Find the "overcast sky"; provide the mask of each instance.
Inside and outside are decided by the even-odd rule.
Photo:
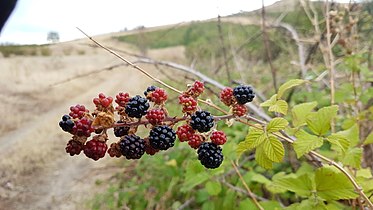
[[[156,26],[194,20],[201,20],[216,17],[218,14],[222,16],[237,13],[241,11],[249,11],[257,9],[261,7],[261,0],[170,0],[107,0],[103,1],[81,0],[18,0],[16,8],[0,34],[0,43],[8,42],[22,44],[41,44],[46,42],[47,34],[50,31],[58,31],[61,41],[66,41],[83,37],[83,36],[75,27],[79,27],[91,35],[101,34],[119,31],[125,28],[130,29],[142,25],[146,27]],[[269,5],[279,0],[265,0],[265,5]]]

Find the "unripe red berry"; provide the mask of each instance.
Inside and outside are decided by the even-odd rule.
[[[204,85],[203,83],[199,81],[195,81],[193,85],[186,91],[186,94],[195,98],[196,98],[203,93],[204,89]]]
[[[200,146],[203,141],[203,140],[202,136],[197,134],[193,134],[193,136],[192,134],[188,140],[188,143],[190,146],[191,147],[195,149],[196,149]]]
[[[197,110],[197,101],[192,97],[188,95],[184,94],[183,94],[179,96],[179,104],[181,104],[183,108],[182,111],[184,113],[191,114]]]
[[[70,107],[70,111],[69,115],[73,118],[75,119],[79,119],[83,117],[84,115],[86,115],[84,114],[90,112],[84,107],[86,106],[82,105],[76,104],[78,105],[72,106]]]
[[[216,131],[212,132],[212,133],[210,137],[211,141],[217,145],[222,145],[226,143],[227,139],[227,138],[224,132],[222,131]]]
[[[195,132],[190,125],[186,124],[185,125],[179,126],[177,129],[176,133],[178,137],[181,142],[188,141]]]
[[[129,101],[130,97],[128,93],[126,93],[120,92],[120,93],[116,95],[116,97],[115,102],[120,106],[125,107],[127,102]]]
[[[84,153],[87,157],[92,159],[96,161],[101,158],[104,157],[107,149],[107,146],[105,142],[102,142],[94,139],[87,142],[84,147]]]
[[[220,93],[220,99],[225,105],[230,106],[235,103],[235,99],[233,93],[233,89],[229,87],[227,87],[223,89]]]
[[[152,109],[147,112],[146,116],[145,116],[148,121],[153,125],[156,125],[161,123],[165,118],[165,113],[163,109]]]
[[[240,116],[244,116],[247,112],[248,110],[246,106],[241,104],[235,104],[233,107],[233,114],[242,117]]]

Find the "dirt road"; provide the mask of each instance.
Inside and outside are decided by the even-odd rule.
[[[104,159],[96,162],[85,157],[83,153],[79,156],[70,157],[65,151],[65,147],[70,135],[61,131],[58,124],[62,115],[67,113],[70,105],[83,104],[93,111],[92,99],[101,92],[112,96],[121,91],[125,91],[131,94],[141,94],[146,87],[153,82],[142,74],[128,67],[124,67],[74,80],[51,88],[49,85],[75,76],[84,73],[119,63],[117,59],[105,51],[81,45],[81,41],[51,47],[55,54],[49,57],[26,57],[0,58],[0,70],[2,75],[0,98],[3,104],[0,114],[4,120],[0,128],[0,209],[87,209],[86,201],[93,198],[94,193],[106,188],[95,186],[95,181],[108,178],[121,170],[115,167],[115,161],[126,161],[124,160],[113,160],[107,154]],[[73,52],[68,55],[58,54],[67,49]],[[156,71],[149,67],[149,71]],[[82,52],[84,49],[84,54],[75,52]]]

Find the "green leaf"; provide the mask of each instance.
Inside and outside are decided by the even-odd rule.
[[[221,186],[220,182],[218,182],[214,181],[216,182],[209,181],[211,182],[207,182],[205,187],[206,187],[207,192],[211,195],[218,195],[221,191]]]
[[[251,150],[255,148],[259,145],[266,139],[266,134],[265,136],[264,131],[253,127],[250,127],[248,134],[245,139],[245,140],[239,143],[237,147],[237,152],[238,156],[242,155],[242,153],[248,150]]]
[[[210,176],[207,173],[202,165],[197,161],[191,161],[187,167],[187,168],[185,176],[185,180],[180,190],[183,192],[187,192],[194,188],[196,186],[204,182],[209,179]]]
[[[264,151],[264,147],[261,145],[259,145],[256,150],[255,157],[256,162],[262,167],[266,169],[271,169],[272,167],[273,162],[268,158]]]
[[[290,80],[283,84],[279,87],[277,95],[277,99],[280,99],[286,90],[290,89],[291,88],[302,84],[306,82],[305,80],[297,79],[294,79]]]
[[[286,115],[288,110],[288,105],[286,101],[281,99],[281,100],[276,101],[275,104],[270,106],[268,110],[268,111],[272,112],[276,112]]]
[[[293,121],[292,122],[295,127],[298,127],[306,124],[306,118],[309,113],[317,106],[317,102],[313,101],[315,102],[304,103],[296,105],[293,107],[292,112]]]
[[[372,174],[370,168],[363,168],[365,169],[360,169],[356,171],[356,177],[360,177],[369,179],[372,178]]]
[[[299,158],[305,154],[323,145],[323,139],[314,135],[310,134],[303,130],[300,130],[296,132],[295,135],[297,138],[293,145],[293,146],[298,158]]]
[[[309,197],[314,189],[315,189],[314,182],[309,176],[308,174],[304,174],[298,177],[296,176],[288,176],[277,179],[272,182],[272,186],[275,187],[282,188],[285,190],[293,192],[300,196],[307,197]]]
[[[264,208],[262,209],[269,210],[281,210],[282,208],[278,201],[260,201],[259,204]]]
[[[325,139],[330,142],[330,143],[334,145],[344,153],[349,148],[350,142],[343,135],[337,134],[332,134]]]
[[[307,116],[306,121],[308,126],[314,134],[316,134],[320,136],[326,134],[329,130],[331,125],[331,121],[337,114],[338,108],[337,104],[332,106],[322,108],[315,113],[311,113]]]
[[[326,206],[323,201],[319,198],[319,199],[311,197],[311,198],[304,200],[300,203],[296,203],[289,206],[290,207],[284,208],[287,210],[300,210],[298,209],[305,210],[328,210]]]
[[[364,142],[364,146],[365,145],[373,143],[373,132],[371,132],[367,137]]]
[[[354,190],[354,188],[352,184],[344,174],[334,168],[330,166],[324,166],[324,167],[317,169],[315,175],[316,189],[318,196],[326,200],[355,199],[358,195]]]
[[[275,137],[271,135],[270,135],[268,139],[264,141],[263,146],[264,151],[267,156],[271,161],[276,162],[281,162],[284,156],[284,149],[283,145],[280,140],[279,140]]]
[[[345,137],[345,138],[349,140],[350,144],[350,146],[348,147],[352,148],[356,146],[359,142],[359,129],[357,125],[358,124],[355,124],[348,129],[343,131],[337,132],[338,135],[341,135]]]
[[[274,118],[268,123],[266,130],[267,128],[267,132],[276,132],[283,129],[288,125],[288,121],[286,119],[278,117]]]
[[[251,177],[251,181],[260,183],[266,185],[271,183],[271,181],[261,174],[255,173],[257,174],[255,174]]]
[[[276,96],[277,98],[277,94],[276,94],[271,97],[271,98],[264,102],[259,105],[262,107],[268,107],[274,105],[276,103],[277,99]]]
[[[342,160],[341,160],[343,164],[348,165],[355,168],[359,169],[361,167],[362,155],[362,148],[350,148],[346,153]]]
[[[250,200],[252,199],[247,198],[246,199],[240,202],[239,206],[239,210],[240,210],[257,209],[256,205]]]

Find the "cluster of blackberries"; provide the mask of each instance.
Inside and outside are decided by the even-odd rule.
[[[72,156],[78,155],[83,151],[86,156],[94,160],[97,160],[105,156],[106,152],[112,157],[119,157],[123,156],[128,159],[140,159],[145,153],[152,155],[161,150],[166,150],[174,146],[177,136],[181,142],[187,141],[191,148],[197,149],[198,158],[204,167],[213,169],[219,167],[222,163],[224,159],[220,145],[226,144],[227,139],[224,132],[213,129],[215,125],[214,117],[207,111],[201,110],[198,106],[198,98],[204,91],[204,83],[197,81],[191,85],[178,97],[179,103],[182,107],[183,117],[179,118],[167,116],[167,111],[164,106],[167,99],[167,93],[161,88],[154,86],[148,87],[144,93],[144,97],[137,95],[132,97],[127,93],[120,92],[115,98],[100,93],[97,97],[93,99],[96,109],[91,113],[82,105],[71,106],[69,115],[64,115],[58,125],[65,131],[73,135],[72,139],[68,143],[66,147],[66,152]],[[248,111],[244,104],[252,101],[255,96],[253,89],[249,86],[241,85],[234,88],[225,88],[220,94],[221,101],[228,106],[232,106],[232,111],[235,116],[242,116]],[[118,142],[111,144],[109,149],[106,142],[108,140],[107,129],[112,128],[116,137],[120,138]],[[137,129],[141,124],[150,129],[150,133],[146,138],[142,138],[136,135]],[[179,126],[176,132],[171,128],[179,121],[186,121],[186,124]],[[97,134],[91,140],[87,141],[93,131]],[[120,116],[120,120],[114,121],[115,112]],[[114,109],[113,102],[118,105]]]

